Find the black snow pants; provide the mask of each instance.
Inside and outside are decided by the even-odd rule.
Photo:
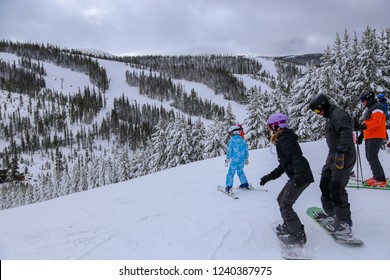
[[[320,182],[321,198],[322,205],[324,212],[331,216],[335,216],[338,222],[345,222],[352,226],[350,207],[348,196],[347,192],[345,188],[349,180],[350,174],[356,162],[356,153],[351,153],[345,155],[345,167],[342,169],[336,169],[334,161],[334,154],[329,154],[325,164],[322,169]]]
[[[385,181],[386,179],[384,171],[379,159],[378,155],[381,147],[383,143],[386,140],[382,139],[374,138],[372,139],[366,139],[365,142],[365,148],[366,158],[369,163],[374,179],[381,181]]]
[[[287,227],[290,234],[295,235],[299,233],[302,228],[302,224],[297,214],[293,209],[293,205],[301,194],[311,183],[306,183],[301,187],[296,187],[292,181],[289,179],[277,197],[277,201],[279,205],[281,216],[283,220]]]

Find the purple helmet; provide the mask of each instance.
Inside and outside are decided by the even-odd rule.
[[[288,120],[287,116],[281,113],[278,113],[270,115],[267,121],[267,124],[270,129],[274,131],[280,128],[286,128],[288,124]]]

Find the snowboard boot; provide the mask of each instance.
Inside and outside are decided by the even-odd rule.
[[[335,234],[340,235],[349,235],[353,232],[351,228],[353,223],[352,222],[350,208],[349,204],[345,207],[336,207],[335,209],[336,217],[333,223],[327,228],[330,228]]]
[[[250,187],[249,189],[249,184],[248,183],[244,183],[240,185],[239,188],[244,189],[248,189],[249,191]]]
[[[320,223],[325,224],[333,223],[334,221],[334,217],[332,216],[330,216],[322,212],[318,212],[320,213],[315,213],[313,214],[314,218],[320,222]]]
[[[335,222],[329,225],[328,228],[331,229],[334,234],[339,235],[350,235],[352,234],[352,230],[351,226],[347,223],[346,222],[342,222],[335,220]]]
[[[351,228],[353,224],[351,217],[350,205],[349,204],[345,207],[336,207],[335,210],[335,218],[334,225],[341,224],[346,224]]]
[[[232,186],[226,186],[225,191],[227,193],[232,193]]]
[[[283,243],[292,246],[302,246],[307,243],[307,238],[304,230],[304,226],[302,225],[301,224],[301,229],[296,233],[295,234],[291,233],[284,235],[279,236]]]

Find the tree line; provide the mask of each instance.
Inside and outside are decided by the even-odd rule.
[[[259,79],[270,74],[265,72],[261,73],[262,65],[256,59],[243,56],[202,55],[196,56],[145,56],[123,57],[122,61],[129,63],[133,67],[140,69],[147,69],[154,72],[158,72],[167,77],[174,79],[198,82],[206,85],[210,88],[217,94],[222,94],[225,99],[234,101],[245,104],[247,102],[246,95],[247,90],[243,82],[234,74],[249,74]]]
[[[191,116],[201,116],[210,120],[213,114],[217,114],[220,116],[224,116],[224,108],[208,100],[204,100],[198,96],[197,92],[192,88],[190,93],[187,93],[183,85],[174,83],[171,78],[160,73],[159,75],[150,71],[148,76],[144,71],[137,73],[137,71],[126,71],[126,82],[131,86],[138,87],[140,96],[141,94],[150,98],[158,100],[162,102],[169,101],[171,106]]]
[[[315,94],[323,93],[331,99],[333,103],[337,104],[348,112],[355,122],[362,116],[363,107],[359,106],[359,96],[365,90],[371,90],[377,93],[390,90],[390,28],[385,29],[378,32],[374,29],[367,26],[360,41],[355,31],[352,37],[346,29],[343,35],[336,34],[336,38],[332,46],[329,45],[324,51],[320,67],[309,64],[304,68],[302,76],[294,81],[290,92],[282,94],[281,102],[287,105],[288,109],[283,111],[289,114],[291,127],[295,129],[299,135],[302,141],[311,141],[320,139],[324,134],[324,120],[320,118],[311,112],[308,105]]]
[[[91,83],[95,85],[99,89],[104,92],[109,88],[109,80],[105,68],[100,66],[96,58],[94,61],[90,56],[84,55],[81,51],[64,49],[54,45],[48,44],[47,45],[34,43],[23,43],[4,40],[0,40],[0,52],[12,53],[20,57],[24,58],[20,64],[25,67],[28,66],[28,61],[32,59],[42,63],[44,61],[53,63],[59,66],[83,73],[89,76]],[[40,73],[41,76],[44,73]]]

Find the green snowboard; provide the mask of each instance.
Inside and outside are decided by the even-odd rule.
[[[319,220],[316,218],[319,213],[323,213],[322,209],[318,207],[311,207],[307,209],[307,215],[311,218],[320,226],[338,243],[346,244],[347,245],[358,246],[363,245],[363,241],[357,238],[352,236],[352,234],[344,234],[342,235],[334,233],[332,230],[331,222],[333,218],[329,217],[328,221],[326,222]]]

